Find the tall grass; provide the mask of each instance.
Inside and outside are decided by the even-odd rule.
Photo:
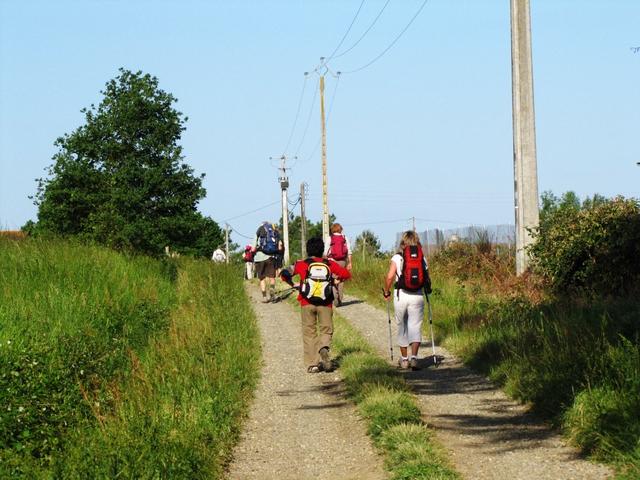
[[[255,323],[241,284],[241,276],[231,268],[213,266],[205,262],[181,261],[180,266],[142,257],[128,258],[104,249],[60,242],[46,243],[28,242],[0,242],[4,262],[0,275],[0,404],[7,407],[0,410],[0,477],[37,478],[216,478],[222,470],[256,379],[259,354]]]

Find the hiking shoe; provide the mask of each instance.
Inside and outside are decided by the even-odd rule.
[[[319,373],[320,371],[320,369],[318,365],[312,365],[308,367],[307,372],[310,373]]]
[[[420,368],[418,365],[418,361],[417,357],[412,357],[409,362],[411,369],[415,371],[416,370],[420,370]]]
[[[409,367],[409,362],[408,358],[402,358],[402,357],[398,359],[398,365],[400,369],[408,369]]]
[[[329,356],[329,351],[328,347],[322,347],[319,352],[321,359],[321,367],[322,365],[324,371],[328,372],[332,371],[332,364],[331,360]]]

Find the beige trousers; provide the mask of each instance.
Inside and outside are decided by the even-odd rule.
[[[301,307],[301,312],[303,343],[304,358],[305,366],[309,367],[320,363],[319,350],[324,347],[330,347],[333,331],[333,323],[332,318],[333,312],[331,306],[323,306],[307,305]]]
[[[344,291],[344,283],[339,281],[338,285],[333,287],[334,299],[334,305],[338,305],[338,302],[342,303],[344,296],[343,289]],[[342,267],[346,267],[347,261],[345,260],[335,260],[335,262],[339,264]]]

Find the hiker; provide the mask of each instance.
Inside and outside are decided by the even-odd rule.
[[[246,246],[242,255],[242,258],[245,263],[245,279],[250,280],[253,278],[253,270],[254,266],[253,262],[254,254],[252,245],[246,245]]]
[[[226,256],[224,252],[221,248],[217,248],[213,253],[211,259],[213,261],[217,263],[222,263],[226,261]]]
[[[351,271],[352,267],[352,254],[350,244],[348,238],[344,235],[342,227],[340,223],[334,223],[330,229],[330,236],[326,243],[325,257],[333,260],[341,266]],[[337,307],[342,306],[344,285],[341,281],[334,288],[334,305]]]
[[[313,237],[307,241],[306,247],[309,258],[297,261],[294,266],[283,269],[280,276],[282,280],[293,287],[293,277],[297,275],[300,281],[297,285],[299,291],[298,300],[301,306],[301,313],[304,357],[304,363],[309,373],[316,373],[322,370],[330,372],[333,368],[329,353],[333,331],[332,310],[333,290],[333,283],[345,281],[351,277],[351,272],[332,260],[322,258],[324,250],[324,241],[319,237]]]
[[[260,281],[260,287],[262,294],[262,299],[263,303],[268,303],[275,294],[275,283],[276,273],[275,256],[282,247],[282,243],[277,231],[271,223],[267,221],[263,221],[256,232],[252,250],[255,254],[253,258],[255,269],[255,274]],[[267,289],[267,279],[269,284]]]
[[[413,231],[407,231],[402,234],[398,253],[392,256],[384,284],[383,294],[386,301],[390,301],[391,295],[391,286],[394,282],[393,298],[395,315],[398,328],[397,340],[401,351],[401,356],[398,363],[400,368],[405,369],[410,367],[414,370],[418,370],[418,351],[421,341],[421,328],[423,319],[425,303],[423,292],[431,293],[431,281],[429,275],[427,261],[423,254],[418,234]],[[410,345],[411,355],[409,358],[407,349]]]

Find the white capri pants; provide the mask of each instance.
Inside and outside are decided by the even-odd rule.
[[[412,343],[417,342],[421,342],[421,329],[424,312],[424,298],[422,291],[418,292],[407,292],[403,290],[396,290],[393,292],[395,316],[397,324],[397,342],[400,347],[407,347]]]

